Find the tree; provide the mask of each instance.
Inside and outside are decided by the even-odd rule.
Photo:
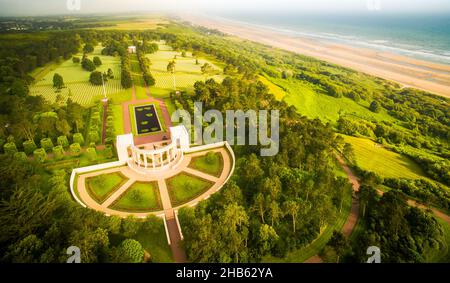
[[[102,85],[103,81],[102,80],[102,73],[98,71],[91,72],[89,80],[91,84],[96,85]]]
[[[147,85],[148,86],[154,86],[156,82],[154,77],[153,77],[151,73],[144,72],[146,73],[143,74],[143,78],[145,82]]]
[[[170,72],[171,73],[173,78],[173,84],[175,92],[176,90],[176,84],[175,75],[176,67],[176,63],[173,59],[173,61],[170,61],[167,66],[167,72]]]
[[[141,244],[137,241],[133,239],[125,239],[120,245],[118,249],[118,252],[121,258],[120,262],[123,263],[139,263],[143,262],[144,256],[144,250]]]
[[[81,154],[81,147],[79,143],[74,143],[70,145],[70,152],[75,156],[80,156]]]
[[[80,133],[75,133],[73,136],[73,141],[74,143],[78,143],[80,145],[84,145],[85,142],[84,139],[83,135]]]
[[[47,160],[47,155],[45,150],[42,148],[38,148],[40,149],[36,149],[33,153],[35,160],[41,163],[45,162],[46,158]]]
[[[372,112],[379,113],[381,110],[381,108],[378,102],[376,101],[372,101],[372,103],[371,103],[369,108]]]
[[[45,139],[41,139],[40,144],[41,144],[41,148],[45,149],[46,152],[50,152],[54,146],[54,145],[51,139],[49,138],[43,138]]]
[[[96,67],[98,67],[102,65],[102,61],[101,61],[100,57],[96,56],[93,58],[93,63],[94,63]]]
[[[274,246],[279,237],[274,228],[266,224],[262,224],[260,227],[259,232],[259,239],[260,255],[264,256],[265,255],[269,253],[270,251]]]
[[[16,79],[12,84],[10,90],[11,95],[19,97],[25,97],[28,93],[28,87],[25,81],[24,81],[20,79]]]
[[[55,73],[53,77],[53,87],[58,88],[56,89],[60,89],[63,88],[64,84],[63,77],[57,73]]]
[[[37,148],[36,144],[35,144],[34,140],[28,140],[23,143],[23,147],[26,154],[29,155],[33,153]]]
[[[296,225],[297,217],[299,209],[300,208],[298,203],[296,201],[292,200],[287,200],[289,201],[285,201],[283,205],[286,212],[286,214],[290,215],[292,219],[293,232],[295,233],[296,229]]]
[[[123,235],[130,238],[135,236],[138,232],[140,227],[140,223],[135,220],[133,216],[129,216],[129,217],[122,221],[122,227]]]
[[[40,256],[42,252],[43,243],[36,235],[32,234],[27,236],[18,242],[13,244],[9,246],[8,250],[6,253],[5,257],[9,262],[16,263],[37,263]]]
[[[349,164],[354,164],[355,160],[355,155],[353,147],[350,143],[345,143],[342,153],[346,159],[351,163]]]
[[[121,84],[123,88],[128,89],[126,88],[131,88],[132,84],[131,74],[129,70],[125,69],[122,69],[121,78]]]
[[[57,160],[62,160],[64,157],[64,150],[63,146],[59,145],[53,148],[54,159],[55,158]]]
[[[333,235],[332,236],[327,244],[329,246],[333,248],[336,253],[337,257],[336,262],[339,263],[340,257],[349,249],[350,245],[347,238],[340,232],[336,231],[333,231]]]
[[[10,143],[6,143],[3,148],[4,148],[4,152],[7,154],[12,155],[16,153],[18,151],[15,143],[13,142],[8,142]]]
[[[84,53],[90,53],[94,51],[94,46],[91,44],[87,43],[87,45],[86,43],[83,49]]]
[[[205,65],[201,66],[201,70],[202,74],[206,76],[207,78],[208,74],[209,74],[214,71],[213,67],[208,63],[204,63],[204,64]]]
[[[91,160],[91,162],[97,160],[97,153],[95,148],[91,147],[89,147],[86,151],[87,156],[90,162]]]
[[[101,258],[105,257],[107,253],[107,249],[109,245],[108,231],[102,228],[97,228],[94,232],[86,229],[77,230],[77,229],[72,232],[69,242],[73,245],[79,247],[81,252],[81,261],[84,263],[92,263],[99,262]]]
[[[64,136],[59,136],[57,139],[57,144],[63,147],[67,147],[69,146],[69,142],[67,138],[67,136],[63,135]]]
[[[90,72],[93,72],[96,68],[95,64],[90,60],[90,59],[86,58],[82,60],[82,68]]]
[[[108,68],[107,75],[109,79],[114,79],[114,74],[112,69],[110,68]]]

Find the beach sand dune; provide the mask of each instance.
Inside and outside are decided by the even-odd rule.
[[[450,66],[442,64],[433,63],[390,53],[382,52],[374,50],[359,48],[297,36],[291,36],[279,33],[259,27],[252,26],[221,19],[215,19],[198,16],[183,14],[181,18],[196,25],[218,30],[224,33],[260,43],[300,54],[309,56],[346,67],[388,80],[394,81],[405,87],[415,88],[430,92],[439,95],[450,98]]]

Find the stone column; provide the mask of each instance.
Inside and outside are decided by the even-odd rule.
[[[152,165],[154,170],[155,168],[155,162],[156,164],[155,158],[155,154],[152,154]]]
[[[144,155],[144,163],[146,169],[148,166],[147,154],[144,153],[143,157]]]

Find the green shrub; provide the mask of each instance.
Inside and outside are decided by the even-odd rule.
[[[45,149],[43,148],[38,148],[40,149],[36,149],[33,153],[33,155],[36,161],[43,163],[47,158],[47,154]]]
[[[70,152],[75,156],[80,156],[81,152],[81,147],[79,143],[74,143],[70,145]]]
[[[87,158],[88,156],[89,161],[93,161],[97,160],[97,153],[95,148],[91,147],[86,150]]]
[[[14,152],[14,157],[16,160],[20,160],[25,161],[27,160],[27,156],[25,152],[16,152],[15,154]]]
[[[33,154],[34,150],[38,149],[37,148],[36,144],[35,144],[34,140],[30,140],[23,142],[23,147],[26,154],[29,155]]]
[[[9,142],[4,145],[4,150],[5,154],[9,154],[12,155],[18,152],[17,148],[14,142]]]
[[[208,152],[206,155],[206,162],[209,164],[213,164],[215,162],[216,158],[216,154],[213,152]]]
[[[80,145],[84,145],[84,141],[85,143],[83,135],[81,133],[77,133],[73,135],[73,143],[76,143]]]
[[[53,148],[53,150],[54,156],[56,160],[62,160],[64,157],[64,149],[62,145],[59,145]]]
[[[41,143],[41,148],[45,149],[46,152],[50,152],[54,146],[54,145],[51,139],[49,138],[43,138],[45,139],[41,139],[40,145]]]
[[[113,153],[112,146],[111,144],[107,144],[104,150],[104,156],[109,159],[113,157]]]
[[[66,136],[59,136],[57,139],[57,144],[65,148],[69,146],[69,142]]]
[[[100,138],[98,132],[96,131],[90,131],[89,134],[89,141],[92,142],[96,143],[99,142]]]

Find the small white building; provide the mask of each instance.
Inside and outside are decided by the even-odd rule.
[[[132,54],[136,53],[136,46],[129,46],[128,48],[128,52]]]

